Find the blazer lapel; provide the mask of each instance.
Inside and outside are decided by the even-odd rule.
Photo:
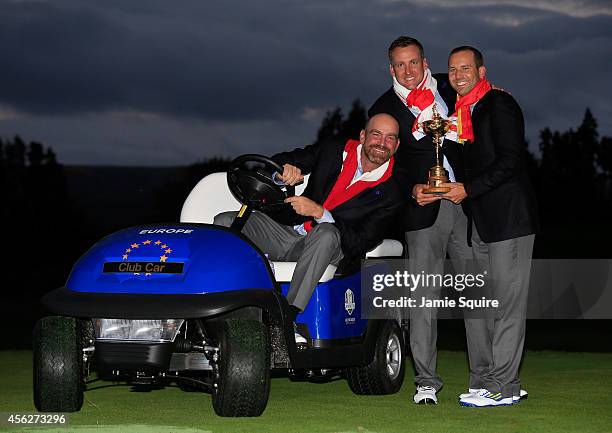
[[[453,88],[450,85],[447,77],[440,77],[438,80],[438,92],[439,94],[446,104],[448,109],[448,116],[451,116],[455,111],[455,106],[457,95]]]
[[[394,92],[393,89],[391,89],[394,107],[394,110],[398,115],[400,123],[405,122],[410,122],[406,124],[412,125],[416,118],[409,109]]]
[[[323,193],[321,197],[321,203],[323,203],[327,198],[332,189],[336,182],[341,171],[343,162],[340,154],[340,158],[336,158],[336,160],[331,164],[327,175],[327,179],[322,190]]]
[[[476,103],[473,110],[472,111],[472,120],[482,113],[483,112],[483,108],[487,105],[489,100],[489,96],[491,91],[489,91],[485,96],[478,101]]]

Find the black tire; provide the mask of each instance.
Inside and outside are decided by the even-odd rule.
[[[268,400],[270,384],[270,353],[267,327],[262,322],[247,320],[228,320],[220,323],[217,335],[219,346],[219,357],[212,399],[213,407],[217,415],[227,417],[248,417],[261,415],[265,409]]]
[[[75,412],[81,409],[83,402],[84,385],[82,353],[79,340],[79,327],[75,318],[52,316],[45,317],[38,321],[34,329],[33,342],[33,365],[34,403],[36,408],[42,412]]]
[[[370,364],[360,367],[353,367],[346,369],[346,376],[349,387],[357,395],[385,395],[397,393],[403,384],[405,372],[405,357],[403,333],[395,320],[387,320],[380,332],[376,344],[374,358]]]

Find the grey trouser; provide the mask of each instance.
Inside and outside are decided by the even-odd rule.
[[[409,257],[408,270],[411,274],[444,274],[444,264],[447,252],[451,258],[455,272],[463,272],[466,262],[472,260],[472,252],[467,243],[467,219],[460,205],[456,205],[447,200],[441,200],[439,212],[436,221],[431,227],[406,233]],[[415,381],[418,386],[430,386],[438,390],[442,387],[443,383],[441,379],[437,374],[437,329],[436,308],[411,308],[410,313],[410,343],[416,374]],[[415,291],[419,299],[423,295],[430,299],[439,299],[441,287],[428,287],[425,293],[422,288]]]
[[[287,296],[288,302],[301,310],[305,309],[316,286],[329,264],[337,265],[343,257],[341,246],[340,232],[333,224],[323,223],[315,225],[306,236],[300,235],[291,227],[278,223],[263,213],[253,212],[242,229],[242,233],[255,243],[264,253],[268,254],[270,260],[283,261],[297,261]],[[214,224],[229,227],[235,218],[238,212],[224,212],[214,217]]]
[[[528,292],[532,253],[535,235],[530,235],[498,242],[486,243],[481,240],[474,225],[472,239],[474,258],[478,273],[487,271],[486,292],[488,298],[499,300],[499,311],[493,311],[485,318],[466,318],[465,322],[470,368],[469,388],[484,388],[493,393],[501,393],[503,398],[519,396],[520,390],[519,369],[522,357],[525,335]]]

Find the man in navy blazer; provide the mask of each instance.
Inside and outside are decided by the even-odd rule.
[[[405,201],[399,222],[405,234],[409,259],[408,263],[409,273],[416,275],[421,273],[439,275],[444,273],[444,261],[448,252],[456,272],[462,272],[464,265],[471,257],[471,251],[467,243],[467,219],[460,203],[462,199],[453,197],[463,179],[462,157],[457,143],[447,139],[442,142],[442,163],[449,172],[451,192],[446,196],[426,194],[422,191],[426,186],[429,169],[436,163],[435,146],[430,136],[426,136],[418,131],[418,122],[430,119],[432,103],[436,106],[436,111],[446,118],[454,113],[456,94],[448,81],[447,74],[431,74],[421,43],[413,37],[401,36],[391,43],[388,52],[393,86],[379,97],[369,110],[369,114],[386,113],[393,115],[399,121],[401,145],[396,156],[396,173]],[[410,308],[410,344],[416,372],[415,381],[417,386],[413,401],[418,404],[436,404],[438,392],[444,383],[437,373],[437,313],[436,308]],[[440,295],[440,287],[419,288],[418,293],[430,299],[437,299]]]
[[[460,396],[460,404],[472,407],[507,406],[519,401],[522,393],[518,374],[524,345],[528,290],[534,237],[537,226],[537,205],[526,167],[526,143],[524,137],[524,119],[519,105],[509,93],[492,89],[485,76],[486,70],[481,52],[471,46],[461,46],[451,51],[448,62],[450,83],[457,92],[458,141],[463,142],[465,181],[455,193],[458,198],[464,199],[473,220],[471,241],[477,272],[487,274],[486,294],[490,299],[499,301],[499,308],[482,317],[466,317],[465,321],[470,367],[469,390]]]

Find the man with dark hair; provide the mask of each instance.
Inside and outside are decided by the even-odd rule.
[[[491,317],[465,319],[470,367],[469,392],[460,396],[460,403],[465,406],[478,407],[511,405],[521,399],[519,372],[525,336],[525,324],[532,252],[537,222],[537,206],[534,193],[528,177],[525,160],[526,152],[523,115],[515,99],[508,93],[493,89],[485,77],[486,71],[481,53],[473,47],[463,46],[452,50],[448,62],[450,83],[458,95],[456,106],[456,137],[463,145],[466,177],[457,194],[458,198],[466,198],[473,223],[471,242],[477,271],[486,273],[488,295],[499,302],[499,310]]]
[[[345,143],[327,142],[275,155],[271,158],[283,167],[283,173],[278,177],[282,184],[293,185],[303,180],[305,174],[310,174],[308,184],[302,195],[287,198],[285,202],[290,203],[297,214],[303,217],[303,223],[295,226],[282,225],[263,213],[253,212],[241,231],[273,260],[297,261],[287,296],[295,316],[306,308],[315,287],[329,264],[339,265],[342,260],[358,260],[382,241],[390,226],[394,224],[401,201],[400,190],[393,177],[394,155],[399,145],[397,121],[390,115],[380,114],[370,118],[360,136],[360,140],[349,140]],[[214,217],[214,224],[229,226],[238,212],[225,212]],[[307,343],[303,337],[296,333],[296,343]]]
[[[448,172],[451,183],[445,184],[452,190],[444,196],[424,193],[429,170],[436,162],[435,146],[431,138],[422,132],[419,123],[431,119],[434,109],[445,118],[454,111],[456,94],[450,85],[446,74],[431,75],[421,42],[411,37],[399,36],[389,47],[390,72],[393,85],[369,108],[369,114],[386,113],[393,115],[399,121],[401,146],[396,155],[396,174],[406,200],[400,222],[405,235],[409,258],[408,267],[411,274],[444,274],[444,261],[448,252],[456,272],[461,272],[466,261],[471,258],[471,251],[467,243],[467,220],[460,204],[462,199],[457,194],[463,174],[458,144],[445,139],[442,148],[442,163]],[[444,384],[437,373],[437,311],[433,308],[411,308],[410,313],[410,342],[416,373],[415,380],[417,387],[413,402],[420,404],[437,404],[436,394]],[[430,300],[440,297],[440,287],[430,288],[426,294]]]
[[[416,47],[419,51],[421,59],[425,59],[425,55],[423,46],[417,39],[407,36],[400,36],[393,41],[390,45],[388,49],[388,55],[390,64],[393,64],[393,51],[397,48],[403,48],[407,47],[412,46]]]
[[[459,52],[464,51],[468,51],[472,52],[476,68],[481,68],[479,67],[484,66],[484,58],[481,52],[477,49],[471,46],[470,46],[464,45],[466,46],[460,46],[455,48],[449,53],[449,57]]]

